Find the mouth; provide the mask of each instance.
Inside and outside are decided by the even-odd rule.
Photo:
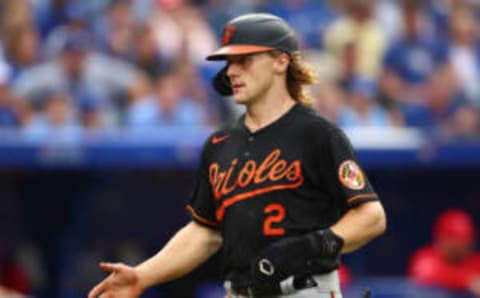
[[[239,92],[241,88],[245,87],[245,84],[241,83],[234,83],[233,82],[232,87],[234,93],[238,93]]]

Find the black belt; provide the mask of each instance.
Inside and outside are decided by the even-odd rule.
[[[232,282],[231,288],[234,293],[238,295],[249,297],[268,297],[281,295],[286,294],[290,294],[296,291],[304,289],[311,288],[317,286],[316,282],[311,275],[306,276],[295,276],[280,283],[275,285],[262,287],[254,286],[244,286],[236,285]]]

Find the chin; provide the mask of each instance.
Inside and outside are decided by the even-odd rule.
[[[246,104],[250,101],[249,98],[246,97],[239,94],[235,95],[234,96],[234,100],[236,104]]]

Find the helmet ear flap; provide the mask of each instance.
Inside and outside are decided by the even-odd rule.
[[[212,84],[214,88],[220,95],[225,96],[229,96],[233,95],[233,91],[230,80],[226,74],[227,70],[227,66],[225,66],[214,76],[212,80]]]

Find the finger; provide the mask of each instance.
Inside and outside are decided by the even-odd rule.
[[[89,298],[94,298],[98,297],[101,293],[105,291],[107,287],[107,284],[105,280],[103,281],[97,285],[89,292],[88,297]]]
[[[100,268],[105,271],[109,272],[118,271],[122,269],[123,267],[123,265],[118,263],[114,264],[115,263],[111,263],[101,262],[100,264]]]

